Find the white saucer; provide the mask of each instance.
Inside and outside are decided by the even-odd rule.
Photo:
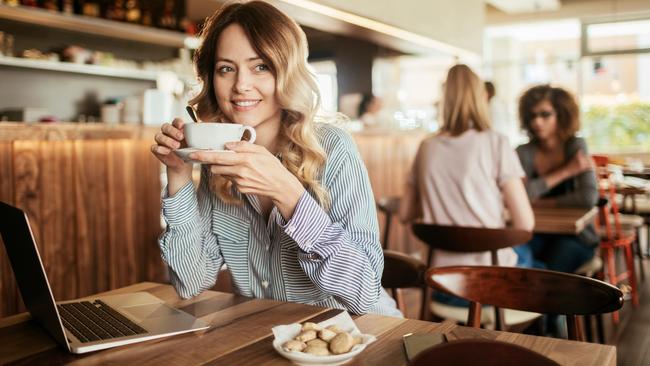
[[[191,153],[199,151],[206,152],[227,152],[231,153],[234,151],[228,150],[214,150],[210,149],[190,148],[184,148],[175,150],[174,151],[181,159],[187,162],[189,162],[202,163],[199,161],[190,159],[189,156]]]

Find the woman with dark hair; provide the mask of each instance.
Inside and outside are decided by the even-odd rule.
[[[195,189],[192,183],[192,165],[173,153],[184,142],[183,122],[180,118],[163,125],[151,150],[165,166],[168,184],[163,193],[162,210],[167,226],[159,239],[162,257],[169,267],[171,281],[182,298],[190,298],[213,286],[223,264],[227,265],[236,292],[246,297],[268,298],[343,309],[355,314],[372,313],[401,316],[394,302],[382,288],[383,254],[379,241],[377,216],[367,171],[351,137],[333,124],[320,123],[316,115],[320,99],[314,76],[308,69],[306,36],[296,22],[268,3],[261,1],[226,4],[207,20],[202,35],[202,43],[195,56],[195,65],[203,90],[189,103],[194,105],[202,121],[242,124],[255,128],[257,138],[254,144],[244,141],[225,144],[228,151],[201,151],[190,154],[189,158],[202,163],[199,187]]]
[[[598,200],[598,189],[592,161],[588,154],[587,145],[583,139],[575,136],[580,126],[578,106],[573,96],[564,89],[541,84],[528,90],[521,96],[519,103],[519,114],[522,127],[528,132],[531,141],[517,148],[518,155],[527,177],[526,189],[533,206],[572,207],[592,208]],[[544,263],[548,269],[571,273],[592,258],[599,239],[592,224],[591,225],[578,235],[563,235],[537,234],[528,245],[534,258]],[[525,247],[517,249],[519,255],[527,255],[523,251]]]
[[[359,103],[358,112],[358,118],[366,125],[370,126],[378,124],[378,115],[383,105],[381,98],[377,97],[370,93],[366,93],[362,95],[361,103]]]

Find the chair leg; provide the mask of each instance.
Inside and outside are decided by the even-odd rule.
[[[625,251],[625,256],[627,268],[628,278],[629,283],[631,288],[632,302],[636,308],[639,304],[638,289],[636,276],[635,271],[634,255],[632,247],[633,243],[631,245],[627,245],[624,247]]]
[[[495,314],[495,330],[501,331],[505,331],[507,329],[506,328],[503,309],[495,307],[494,306]]]
[[[583,320],[584,318],[584,328],[585,338],[587,342],[589,342],[593,343],[592,324],[592,316],[590,315],[584,315]]]
[[[397,307],[406,317],[406,306],[404,298],[401,289],[397,288],[393,289],[393,296],[396,302],[397,306]]]
[[[580,333],[577,319],[575,315],[568,315],[566,316],[568,335],[568,339],[573,340],[580,340]]]
[[[642,227],[641,226],[638,230],[637,239],[634,244],[635,244],[635,250],[637,254],[637,257],[639,265],[640,281],[643,282],[645,281],[645,274],[644,265],[643,260],[644,262],[644,256],[642,252],[640,241],[641,235],[640,236]]]
[[[596,326],[598,341],[601,344],[605,344],[604,326],[603,323],[603,315],[601,314],[597,314],[595,315],[596,319]]]
[[[480,328],[481,322],[481,307],[480,303],[472,302],[471,302],[469,307],[468,322],[468,326],[474,327],[476,328]]]
[[[427,286],[422,289],[421,293],[422,293],[421,307],[420,316],[420,320],[427,321],[431,320],[431,312],[429,307],[432,294],[432,293],[431,289]]]
[[[604,247],[603,250],[605,259],[604,263],[606,268],[607,276],[609,283],[613,285],[613,286],[617,286],[617,275],[615,261],[615,257],[614,248],[610,247]],[[620,320],[618,311],[612,312],[612,319],[615,324],[618,324]]]

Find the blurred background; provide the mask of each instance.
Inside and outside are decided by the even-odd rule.
[[[634,154],[650,149],[650,2],[639,0],[463,0],[452,2],[412,0],[399,1],[279,0],[271,1],[302,24],[310,44],[310,61],[320,86],[324,112],[342,112],[351,118],[350,130],[436,129],[441,85],[448,67],[459,62],[467,63],[495,85],[496,95],[492,103],[500,115],[499,130],[509,136],[514,146],[525,140],[517,124],[516,99],[530,84],[549,83],[569,89],[579,98],[583,117],[583,133],[593,151]],[[156,124],[182,114],[182,108],[197,87],[191,62],[193,51],[200,41],[195,37],[205,18],[224,2],[192,0],[118,1],[4,1],[0,3],[0,77],[2,83],[0,111],[3,121],[59,121]],[[369,93],[379,98],[374,119],[363,119],[359,114],[359,102]]]

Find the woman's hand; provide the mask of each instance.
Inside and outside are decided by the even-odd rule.
[[[593,161],[591,157],[584,154],[583,150],[578,150],[567,164],[566,163],[566,168],[571,176],[575,176],[580,174],[580,173],[594,169],[594,165]]]
[[[178,155],[172,152],[179,148],[186,146],[184,139],[183,129],[184,121],[176,117],[171,124],[167,123],[163,124],[160,131],[154,137],[156,144],[151,146],[151,150],[156,157],[167,167],[168,185],[168,192],[171,197],[190,180],[192,172],[192,164],[184,162]]]
[[[198,151],[190,154],[190,158],[211,165],[210,169],[213,174],[219,174],[232,181],[241,193],[258,195],[270,198],[286,220],[291,218],[297,204],[305,189],[297,178],[285,168],[277,158],[262,146],[242,141],[225,144],[226,148],[234,152],[208,152]]]

